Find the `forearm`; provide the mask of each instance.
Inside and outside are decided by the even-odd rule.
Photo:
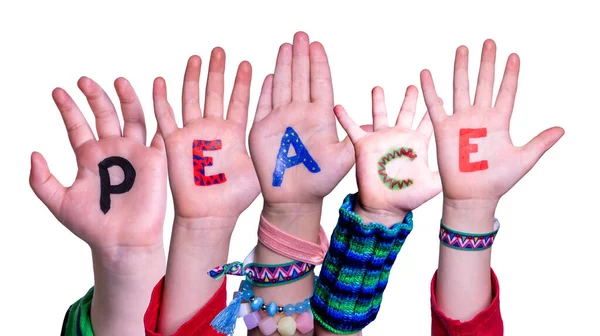
[[[164,246],[160,244],[149,248],[138,249],[126,248],[128,249],[116,248],[109,251],[92,251],[95,284],[91,307],[91,318],[95,336],[107,335],[144,335],[143,317],[148,305],[152,289],[164,274],[165,266]]]
[[[380,211],[374,211],[370,209],[365,209],[358,201],[355,205],[354,211],[363,219],[364,223],[370,223],[372,222],[384,224],[385,226],[390,227],[394,224],[402,221],[402,220],[406,214],[405,212],[401,213],[395,213]],[[319,325],[317,324],[315,327],[315,336],[334,336],[339,335],[328,331]],[[352,336],[358,336],[362,335],[362,331],[350,335]]]
[[[492,298],[492,285],[490,269],[491,255],[491,248],[478,251],[468,251],[453,249],[440,243],[440,250],[436,286],[435,290],[438,304],[441,311],[450,318],[465,321],[469,320],[489,306]],[[493,232],[494,215],[497,202],[493,201],[471,201],[467,203],[454,202],[450,200],[444,200],[442,219],[443,224],[453,230],[477,234]]]
[[[208,271],[218,265],[224,265],[227,261],[228,253],[232,229],[237,221],[237,217],[217,218],[213,217],[191,220],[176,217],[174,222],[167,269],[159,326],[161,334],[170,335],[176,332],[179,327],[195,315],[208,301],[221,286],[225,278],[216,281],[207,275]]]
[[[348,195],[344,201],[340,210],[340,217],[331,237],[330,247],[324,262],[311,304],[315,318],[321,326],[319,335],[323,335],[323,329],[330,331],[328,335],[353,333],[358,336],[365,327],[376,319],[381,304],[391,269],[401,248],[412,229],[412,213],[406,213],[403,218],[400,214],[390,213],[386,215],[380,212],[374,213],[361,207],[355,195]],[[379,222],[390,223],[397,223],[384,225]]]
[[[318,243],[322,206],[322,202],[312,204],[304,205],[285,204],[287,205],[273,207],[266,204],[263,209],[263,215],[265,219],[278,228],[298,238],[314,243]],[[275,302],[280,305],[293,304],[303,301],[312,295],[314,288],[314,273],[310,275],[292,283],[283,286],[265,287],[254,287],[255,295],[261,297],[267,302]],[[256,249],[255,254],[256,262],[263,264],[279,264],[293,261],[271,250],[259,242]],[[257,328],[249,331],[249,335],[262,335]],[[297,331],[296,335],[301,335]]]

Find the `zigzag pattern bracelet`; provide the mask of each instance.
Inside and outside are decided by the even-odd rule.
[[[208,272],[211,277],[215,279],[219,279],[226,275],[245,276],[247,282],[252,285],[265,287],[270,286],[275,286],[287,284],[304,278],[314,270],[315,266],[302,261],[294,261],[288,263],[271,265],[254,263],[250,263],[244,266],[242,262],[233,262],[222,266],[218,266]]]
[[[440,220],[440,231],[439,238],[441,243],[446,246],[454,249],[470,251],[481,251],[490,248],[494,242],[495,238],[500,227],[500,222],[496,219],[494,221],[494,231],[482,234],[474,234],[457,231],[447,228]]]

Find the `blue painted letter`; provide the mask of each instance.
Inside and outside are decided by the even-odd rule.
[[[296,131],[291,127],[287,127],[284,135],[282,138],[280,147],[273,176],[273,186],[277,187],[281,186],[285,170],[289,168],[293,167],[302,163],[311,173],[318,173],[320,169],[316,161],[312,157],[301,141]],[[294,148],[296,155],[290,157],[288,154],[290,146]]]

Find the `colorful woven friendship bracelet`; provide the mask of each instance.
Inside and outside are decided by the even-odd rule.
[[[346,197],[340,209],[340,216],[331,238],[330,248],[325,259],[321,273],[315,287],[315,292],[311,300],[311,306],[315,319],[328,331],[338,334],[350,334],[358,332],[374,320],[378,312],[382,299],[383,292],[387,285],[390,270],[402,246],[413,227],[412,212],[407,213],[402,223],[396,223],[390,228],[378,223],[372,223],[365,225],[363,221],[353,210],[357,194]]]
[[[496,219],[494,221],[494,231],[482,234],[474,234],[457,231],[450,229],[444,225],[442,221],[440,221],[440,231],[439,238],[441,243],[446,246],[457,250],[474,251],[481,251],[490,248],[494,242],[495,238],[500,227],[500,222]]]
[[[247,282],[253,285],[265,287],[270,286],[277,286],[291,283],[301,279],[309,275],[314,270],[315,266],[301,261],[295,261],[283,264],[273,264],[275,265],[266,264],[250,263],[245,265],[241,262],[235,262],[216,267],[207,273],[214,279],[219,279],[226,275],[245,276]]]
[[[310,302],[310,298],[295,304],[288,304],[284,306],[280,306],[273,302],[266,304],[263,298],[255,296],[250,283],[242,281],[240,285],[239,291],[234,293],[232,303],[214,318],[210,325],[218,332],[223,333],[228,335],[232,334],[235,328],[237,318],[243,318],[244,322],[249,330],[253,329],[258,327],[263,334],[268,336],[278,331],[281,336],[291,336],[295,334],[296,330],[303,334],[310,332],[314,327],[314,318],[311,311]],[[278,322],[272,317],[277,314],[284,314],[284,317],[280,318]],[[269,317],[263,318],[260,311],[266,312]]]

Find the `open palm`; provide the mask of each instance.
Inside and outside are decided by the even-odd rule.
[[[428,164],[428,147],[433,130],[428,114],[426,113],[416,130],[412,129],[418,95],[417,89],[413,86],[409,86],[396,123],[394,127],[389,128],[383,90],[378,87],[373,89],[372,94],[373,132],[367,132],[360,127],[351,119],[342,106],[336,106],[335,111],[337,118],[348,134],[353,143],[356,157],[356,171],[361,207],[370,210],[381,210],[393,212],[407,212],[416,208],[439,193],[441,189],[439,174],[429,169]]]
[[[480,200],[497,200],[517,183],[535,164],[545,152],[557,142],[565,132],[559,127],[551,128],[541,133],[523,147],[515,147],[510,137],[509,127],[517,89],[520,62],[517,54],[512,54],[508,59],[503,79],[494,106],[492,106],[496,52],[495,42],[488,40],[484,43],[475,98],[472,105],[469,94],[468,67],[468,49],[462,46],[457,49],[455,61],[454,84],[453,115],[448,116],[439,100],[429,71],[425,70],[421,73],[421,82],[426,104],[432,119],[436,140],[439,166],[445,198],[453,200],[473,199]]]
[[[135,93],[129,82],[121,78],[116,81],[115,85],[121,104],[124,120],[123,135],[115,108],[106,93],[94,81],[84,77],[77,83],[85,95],[96,118],[96,124],[99,140],[96,140],[90,127],[71,97],[63,89],[54,89],[53,96],[56,104],[62,115],[77,160],[78,170],[76,179],[71,187],[66,188],[50,173],[47,163],[39,153],[32,153],[30,184],[36,194],[62,224],[91,246],[97,248],[122,246],[133,247],[146,247],[162,244],[162,228],[166,207],[166,163],[163,142],[157,132],[149,148],[145,146],[146,134],[143,111]],[[101,210],[100,203],[101,188],[99,170],[99,163],[107,158],[116,156],[121,157],[129,161],[135,170],[136,175],[131,189],[123,194],[110,194],[111,204],[110,209],[105,213]],[[122,169],[115,167],[108,169],[111,185],[118,185],[125,177]]]
[[[280,47],[274,75],[267,76],[263,85],[254,122],[250,135],[250,150],[259,178],[263,195],[267,203],[310,203],[321,199],[332,191],[353,165],[353,151],[350,141],[340,142],[337,135],[335,119],[332,113],[333,107],[333,90],[327,56],[322,45],[317,42],[309,43],[309,38],[305,33],[299,32],[294,37],[293,46],[287,43]],[[295,148],[294,144],[302,144]],[[294,148],[294,152],[288,152]]]
[[[165,141],[167,151],[170,183],[174,198],[176,216],[188,219],[207,217],[239,216],[254,200],[260,192],[258,181],[253,165],[246,148],[245,141],[251,78],[251,65],[247,62],[242,62],[239,67],[228,108],[227,119],[224,119],[224,84],[225,54],[222,48],[215,48],[211,56],[206,91],[204,117],[199,106],[199,82],[201,59],[197,56],[193,56],[189,59],[184,80],[182,100],[183,104],[183,128],[178,128],[166,97],[166,87],[163,79],[155,80],[154,94],[156,117]]]

